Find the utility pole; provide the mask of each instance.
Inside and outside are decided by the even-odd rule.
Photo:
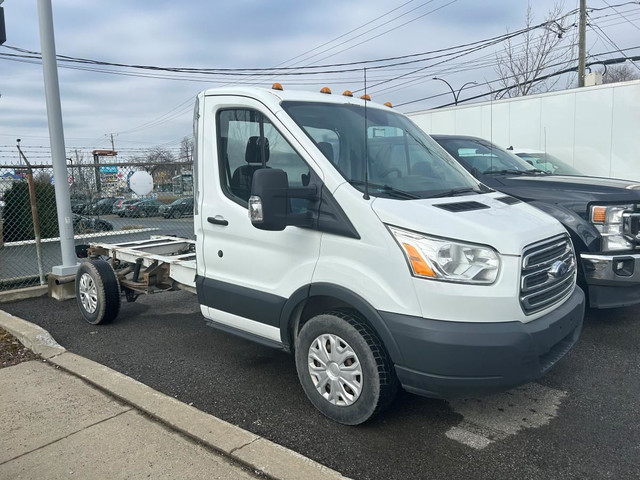
[[[110,136],[111,143],[112,149],[112,151],[115,151],[114,140],[114,134],[112,133],[108,134],[105,134],[105,136]]]
[[[68,182],[67,181],[68,176],[60,99],[52,8],[51,0],[37,0],[42,61],[48,122],[53,167],[55,182],[55,189],[62,260],[62,265],[52,267],[52,274],[60,276],[75,274],[77,267],[77,259],[75,254],[74,235]]]
[[[579,53],[578,76],[578,87],[584,87],[585,83],[586,67],[586,17],[587,15],[586,0],[580,0],[579,27]]]

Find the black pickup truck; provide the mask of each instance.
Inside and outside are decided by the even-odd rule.
[[[480,138],[454,135],[431,135],[442,147],[479,180],[489,187],[528,203],[551,215],[561,222],[569,232],[581,265],[578,272],[578,283],[588,295],[589,305],[594,308],[607,308],[627,306],[640,303],[640,182],[586,176],[553,174],[543,169],[539,169],[515,155]]]

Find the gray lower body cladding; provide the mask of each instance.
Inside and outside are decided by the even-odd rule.
[[[398,378],[405,389],[413,393],[436,398],[451,398],[483,395],[511,388],[541,377],[567,353],[579,338],[584,317],[585,297],[581,289],[577,286],[572,295],[561,305],[553,311],[526,324],[518,321],[494,323],[450,322],[384,312],[380,312],[403,357],[402,364],[395,364]]]

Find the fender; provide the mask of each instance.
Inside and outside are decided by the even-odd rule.
[[[577,256],[579,257],[579,252],[595,252],[600,250],[600,234],[592,224],[580,216],[575,212],[561,205],[537,201],[532,201],[527,203],[541,210],[557,219],[568,231],[572,239]]]
[[[376,309],[364,299],[357,294],[342,286],[326,283],[316,283],[300,287],[287,301],[282,310],[280,318],[281,340],[286,349],[290,349],[292,340],[290,336],[290,324],[294,311],[313,297],[321,296],[334,298],[351,306],[359,312],[368,320],[379,336],[386,348],[394,364],[402,364],[402,354],[382,317]]]

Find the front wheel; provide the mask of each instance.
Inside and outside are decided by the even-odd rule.
[[[357,425],[382,412],[393,401],[398,389],[398,382],[394,368],[382,343],[371,327],[355,313],[339,311],[334,311],[314,317],[305,323],[296,340],[295,360],[299,379],[308,398],[319,411],[332,420],[347,425]]]
[[[81,263],[76,274],[75,288],[78,305],[83,318],[89,323],[95,325],[112,321],[118,315],[121,303],[119,282],[111,266],[103,260],[95,260]]]

